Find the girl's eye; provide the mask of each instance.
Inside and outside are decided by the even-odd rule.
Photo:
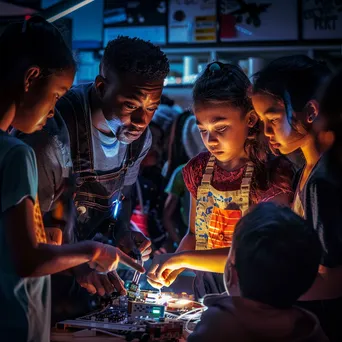
[[[150,112],[155,112],[156,111],[158,107],[154,107],[156,108],[148,108],[146,109]]]
[[[125,103],[125,105],[124,103],[125,107],[131,110],[133,110],[137,109],[137,107],[129,103]]]
[[[227,126],[224,126],[216,128],[216,131],[220,133],[223,133],[227,128]]]
[[[56,94],[56,100],[58,101],[60,99],[60,95],[58,94]]]
[[[273,124],[277,123],[279,120],[279,118],[274,118],[276,119],[270,119],[269,121]]]
[[[207,131],[203,129],[199,129],[199,130],[201,134],[205,134]]]

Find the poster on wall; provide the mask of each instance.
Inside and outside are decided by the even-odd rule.
[[[169,25],[168,29],[169,37],[169,43],[202,43],[217,42],[217,25],[216,4],[216,0],[169,0]]]
[[[292,40],[298,40],[297,4],[297,0],[261,0],[257,1],[249,0],[220,0],[219,7],[219,14],[220,30],[219,34],[220,40],[224,42],[237,41],[257,41]]]
[[[303,0],[303,5],[302,7],[303,11],[302,15],[303,35],[303,39],[342,39],[342,2],[339,0],[322,1],[308,0]]]
[[[165,44],[166,42],[167,5],[166,0],[151,0],[147,1],[141,0],[130,1],[114,0],[104,0],[104,46],[106,46],[109,40],[115,39],[119,35],[125,35],[133,37],[137,37],[145,40],[149,40],[156,44]]]

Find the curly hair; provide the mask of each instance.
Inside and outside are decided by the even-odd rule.
[[[145,41],[139,38],[131,38],[127,36],[120,36],[109,42],[105,49],[100,68],[104,68],[106,70],[114,70],[119,73],[123,74],[128,73],[135,74],[141,76],[145,79],[151,81],[164,80],[169,72],[169,62],[164,52],[161,51],[159,47],[153,44],[149,41]]]
[[[213,62],[208,65],[200,77],[195,82],[192,95],[194,106],[206,103],[225,103],[243,109],[244,116],[253,111],[251,100],[247,93],[251,83],[246,75],[239,66],[217,62]],[[245,143],[245,150],[250,160],[256,165],[264,164],[267,159],[267,155],[269,151],[263,132],[260,119],[253,127],[249,129],[248,136]]]

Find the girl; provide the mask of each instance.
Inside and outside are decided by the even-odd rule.
[[[292,196],[291,186],[292,170],[290,163],[283,159],[270,159],[261,131],[259,119],[252,109],[251,101],[246,94],[251,82],[239,67],[232,65],[215,62],[208,65],[205,71],[196,81],[193,91],[193,108],[202,139],[209,152],[201,153],[190,161],[183,170],[184,181],[191,195],[190,230],[181,242],[176,254],[159,256],[154,259],[149,275],[151,285],[157,287],[171,284],[177,276],[184,268],[223,273],[235,224],[251,205],[264,201],[274,200],[287,205],[291,202]],[[221,274],[198,273],[195,286],[195,295],[200,298],[207,293],[225,292]]]
[[[32,149],[19,140],[11,136],[7,132],[11,126],[25,133],[31,133],[42,128],[48,119],[54,115],[54,107],[57,100],[71,87],[75,72],[75,63],[71,53],[57,29],[43,19],[36,17],[22,23],[13,24],[7,27],[0,38],[0,185],[1,192],[0,205],[0,299],[2,306],[0,313],[0,332],[2,341],[49,341],[49,325],[50,319],[49,294],[50,284],[48,275],[88,262],[99,270],[105,271],[115,268],[118,262],[123,262],[140,271],[144,270],[118,249],[95,242],[86,242],[64,246],[48,245],[41,217],[37,196],[37,172],[35,156]]]
[[[342,232],[341,225],[342,221],[341,212],[342,205],[341,196],[342,185],[341,178],[341,168],[334,148],[323,155],[316,142],[316,135],[312,129],[313,124],[317,129],[324,120],[320,120],[321,111],[317,98],[317,91],[330,73],[329,69],[324,65],[305,56],[292,56],[279,59],[273,62],[256,76],[252,101],[256,111],[264,123],[265,133],[268,137],[272,147],[285,154],[301,149],[306,161],[304,168],[299,173],[293,208],[296,213],[307,219],[318,233],[323,247],[323,254],[321,260],[321,265],[315,282],[308,292],[300,298],[299,305],[316,313],[321,322],[323,328],[331,341],[342,341],[341,325],[342,321],[340,313],[342,306]],[[325,99],[322,104],[325,117],[329,118],[327,128],[336,130],[340,128],[338,107],[339,101],[337,91],[341,89],[334,85],[327,89]],[[324,133],[318,135],[327,142],[329,135]],[[332,103],[331,92],[335,95],[335,99]]]

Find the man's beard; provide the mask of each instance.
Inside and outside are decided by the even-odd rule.
[[[124,144],[130,144],[134,141],[138,139],[141,135],[135,136],[127,135],[127,133],[131,131],[126,126],[122,125],[122,122],[117,118],[115,118],[110,120],[106,120],[106,122],[108,126],[118,141],[119,141]]]

